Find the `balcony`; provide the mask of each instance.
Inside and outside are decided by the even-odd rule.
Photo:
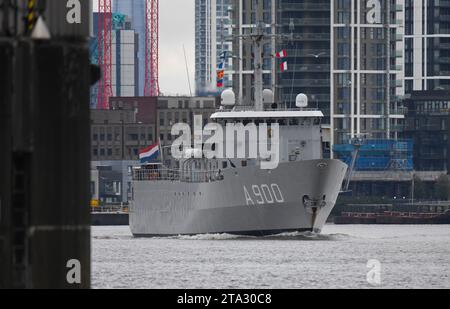
[[[330,50],[328,49],[304,49],[298,48],[300,49],[286,49],[287,55],[290,57],[295,57],[312,58],[316,59],[315,56],[319,55],[319,59],[318,57],[316,61],[317,61],[322,58],[329,58],[330,56]]]
[[[317,40],[321,41],[326,40],[330,40],[331,36],[330,33],[311,33],[307,34],[294,34],[294,40],[299,40],[303,41],[308,40]]]
[[[423,145],[429,145],[427,146],[434,145],[440,145],[444,142],[442,140],[433,138],[421,138],[420,140],[420,144]]]
[[[301,19],[294,19],[294,26],[302,26],[306,25],[311,26],[318,25],[323,26],[330,25],[330,18],[305,18]],[[280,23],[285,25],[289,25],[291,23],[291,19],[289,18],[281,18]]]
[[[446,159],[446,156],[444,154],[434,153],[425,152],[421,152],[419,156],[420,156],[420,159],[425,160],[439,160]]]
[[[441,57],[438,59],[439,63],[450,64],[450,57]]]
[[[322,11],[329,12],[330,10],[330,5],[328,4],[324,4],[306,3],[308,4],[302,3],[284,3],[279,5],[279,9],[281,10],[298,11]]]
[[[292,86],[292,84],[296,87],[329,87],[330,85],[330,80],[326,79],[293,79],[295,80],[289,79],[282,79],[280,83],[284,86]]]
[[[436,124],[431,124],[429,125],[425,125],[421,127],[422,130],[427,131],[442,131],[442,127],[440,125]]]
[[[396,109],[390,109],[390,115],[401,115],[403,116],[407,114],[408,113],[408,109],[405,107],[400,107]]]
[[[289,69],[295,72],[330,72],[330,65],[318,65],[306,64],[303,64],[299,65],[291,65]]]

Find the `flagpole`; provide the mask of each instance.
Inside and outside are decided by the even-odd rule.
[[[164,165],[164,148],[162,146],[160,138],[158,141],[160,150],[161,156],[162,165]]]

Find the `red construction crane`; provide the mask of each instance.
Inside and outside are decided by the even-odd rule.
[[[98,31],[97,35],[98,43],[98,52],[99,54],[98,63],[101,69],[101,78],[98,84],[97,105],[98,109],[109,109],[109,98],[113,96],[112,85],[112,9],[111,0],[98,0]]]
[[[146,59],[144,94],[146,96],[159,96],[158,64],[159,56],[158,52],[159,34],[159,0],[146,0]]]

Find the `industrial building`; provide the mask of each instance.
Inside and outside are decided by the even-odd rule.
[[[157,134],[162,147],[164,162],[167,166],[176,166],[177,161],[172,160],[171,155],[170,148],[175,138],[171,134],[172,126],[177,123],[187,123],[192,129],[194,125],[194,115],[201,115],[203,120],[202,127],[210,121],[210,116],[217,111],[220,101],[218,97],[158,97],[157,120]]]
[[[138,156],[139,150],[148,146],[154,143],[156,139],[155,123],[142,123],[136,121],[136,110],[91,110],[91,145],[92,151],[91,156],[93,161],[114,160],[135,160]]]
[[[101,205],[125,204],[129,202],[132,197],[132,167],[137,165],[140,161],[132,160],[112,160],[108,161],[91,161],[91,183],[90,187],[91,191],[91,198],[94,200],[98,200]]]
[[[174,139],[171,134],[172,125],[180,122],[185,123],[192,127],[195,115],[201,115],[205,126],[210,117],[217,109],[219,99],[215,97],[111,97],[109,110],[91,110],[91,190],[92,198],[98,200],[103,204],[120,203],[126,203],[130,200],[132,191],[131,184],[132,167],[139,164],[139,151],[155,143],[160,143],[162,154],[157,160],[164,160],[165,166],[173,166],[177,164],[171,157],[170,147]]]
[[[91,110],[91,194],[93,199],[109,204],[116,203],[127,203],[131,196],[131,170],[132,166],[139,164],[139,151],[157,141],[156,115],[157,97],[111,97],[110,102],[110,110]]]

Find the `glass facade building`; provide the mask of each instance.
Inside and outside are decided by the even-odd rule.
[[[139,95],[139,64],[138,51],[139,45],[138,40],[139,36],[132,27],[132,22],[130,18],[123,14],[113,13],[112,21],[112,48],[111,52],[112,56],[111,69],[112,70],[111,79],[112,93],[113,97],[117,96],[132,97]],[[99,15],[96,11],[93,15],[93,35],[89,42],[91,61],[94,64],[98,64],[99,58],[99,53],[101,53],[101,48],[99,51],[97,34],[98,32],[98,21]],[[98,85],[91,88],[90,105],[93,109],[97,108]]]
[[[404,102],[408,108],[408,114],[405,123],[405,137],[410,138],[414,140],[414,167],[416,171],[441,171],[447,174],[450,166],[450,91],[446,90],[439,90],[437,91],[432,90],[428,91],[413,91]]]
[[[406,25],[405,42],[405,56],[406,92],[426,90],[446,90],[450,89],[450,1],[436,0],[405,0]]]
[[[278,102],[288,106],[294,106],[297,94],[304,93],[309,97],[310,107],[319,107],[326,116],[325,122],[329,123],[330,105],[330,0],[303,0],[299,1],[285,0],[233,0],[233,11],[234,35],[240,35],[249,33],[259,20],[266,24],[267,33],[281,35],[275,38],[267,40],[264,49],[263,59],[264,81],[264,87],[273,90]],[[234,39],[233,50],[240,57],[234,60],[235,75],[234,88],[238,92],[241,104],[248,105],[253,99],[253,73],[254,67],[251,43],[241,39]],[[283,59],[274,58],[275,53],[286,49],[287,57]],[[281,72],[280,66],[286,60],[288,64],[288,71]],[[280,36],[293,34],[292,38],[284,38]]]
[[[138,36],[138,43],[137,45],[138,49],[137,53],[138,57],[138,92],[139,96],[144,96],[145,74],[145,45],[146,32],[145,25],[146,21],[145,14],[145,4],[146,0],[113,0],[113,13],[120,13],[126,15],[131,21],[131,29],[134,29]]]
[[[294,41],[278,42],[277,50],[286,49],[288,57],[287,58],[289,69],[287,72],[282,73],[278,71],[278,87],[280,100],[290,103],[291,105],[295,103],[295,98],[298,93],[305,93],[309,98],[309,103],[310,107],[319,107],[326,116],[325,122],[329,123],[330,107],[330,14],[331,0],[305,0],[301,1],[283,0],[276,1],[277,9],[277,17],[278,31],[282,33],[288,34],[292,31],[294,35]]]
[[[332,144],[345,144],[354,138],[359,137],[374,139],[396,139],[401,128],[400,124],[404,121],[404,110],[401,106],[401,101],[405,93],[404,84],[404,33],[405,27],[404,0],[333,0],[331,4],[331,101],[331,136]]]
[[[232,79],[231,71],[229,73],[230,61],[231,42],[227,38],[230,33],[231,26],[230,17],[231,9],[230,5],[232,0],[195,0],[195,72],[196,92],[199,96],[218,93],[221,89],[217,89],[217,70],[220,63],[224,63],[225,72],[224,87],[230,86]]]

